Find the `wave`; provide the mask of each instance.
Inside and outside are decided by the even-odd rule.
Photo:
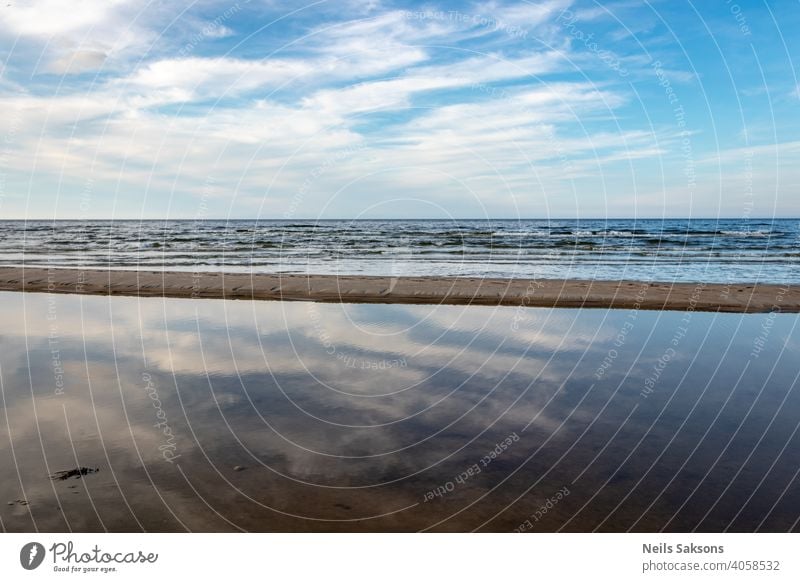
[[[767,237],[771,235],[772,231],[767,230],[767,231],[760,230],[756,231],[740,230],[723,230],[718,233],[726,236],[749,237]]]
[[[757,280],[766,269],[776,281],[794,281],[800,279],[796,265],[800,252],[800,221],[673,220],[489,221],[316,221],[289,220],[285,221],[234,221],[28,222],[0,221],[0,264],[32,264],[134,268],[141,265],[186,268],[201,266],[217,269],[235,268],[305,272],[349,271],[379,274],[393,261],[401,260],[410,274],[452,274],[452,265],[470,264],[464,273],[476,275],[526,273],[561,275],[557,269],[582,264],[583,276],[592,277],[591,269],[611,269],[610,265],[622,265],[638,274],[680,264],[683,270],[673,272],[675,277],[689,277],[691,273],[717,269],[719,278],[730,277]],[[606,271],[619,276],[631,276],[629,272]]]

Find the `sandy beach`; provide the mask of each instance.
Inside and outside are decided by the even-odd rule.
[[[13,291],[154,297],[233,299],[365,303],[491,305],[539,307],[634,308],[648,310],[685,310],[754,313],[777,311],[793,313],[800,312],[800,290],[797,286],[766,284],[649,283],[638,281],[611,281],[430,277],[396,277],[309,275],[239,274],[44,268],[0,267],[0,291]]]

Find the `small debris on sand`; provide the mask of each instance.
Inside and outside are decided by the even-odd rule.
[[[87,475],[99,472],[99,468],[95,468],[79,467],[79,468],[63,471],[59,471],[50,476],[51,480],[66,480],[73,477],[79,479]]]

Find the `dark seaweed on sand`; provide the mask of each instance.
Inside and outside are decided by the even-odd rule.
[[[66,480],[73,477],[79,479],[87,475],[99,472],[100,468],[93,468],[81,467],[64,471],[59,471],[50,476],[51,480]]]

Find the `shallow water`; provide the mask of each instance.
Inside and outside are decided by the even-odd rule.
[[[800,517],[798,351],[798,316],[437,306],[365,305],[91,297],[1,293],[0,370],[3,415],[0,420],[0,524],[5,531],[238,531],[515,531],[797,531]],[[100,471],[61,479],[49,475],[83,467]]]
[[[610,220],[357,220],[300,221],[296,220],[76,221],[0,221],[0,264],[63,267],[86,267],[276,273],[467,276],[653,280],[672,281],[800,283],[797,261],[800,257],[800,219],[716,219]]]

